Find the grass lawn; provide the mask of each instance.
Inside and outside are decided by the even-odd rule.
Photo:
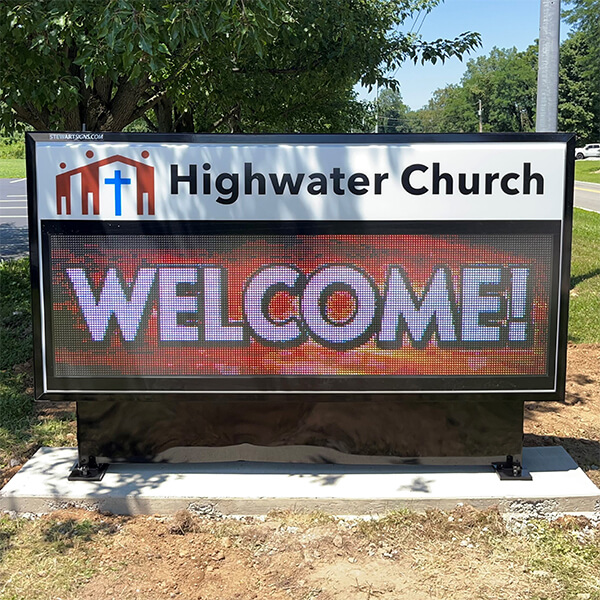
[[[69,411],[48,412],[36,411],[32,394],[32,333],[30,303],[29,268],[28,258],[20,260],[0,262],[0,467],[0,471],[9,467],[11,459],[19,460],[30,456],[39,446],[75,446],[75,430],[74,415]]]
[[[574,217],[571,274],[571,289],[569,327],[569,338],[573,341],[579,343],[600,343],[600,214],[575,208]]]
[[[580,181],[595,183],[600,183],[600,160],[596,161],[576,161],[575,166],[575,180]]]
[[[465,506],[449,511],[431,510],[422,515],[404,509],[372,520],[338,520],[320,512],[272,511],[264,520],[197,517],[184,510],[168,518],[157,516],[120,517],[70,509],[32,520],[0,517],[0,578],[0,595],[7,600],[107,599],[160,598],[235,598],[242,600],[257,598],[384,600],[442,599],[465,600],[596,600],[600,575],[600,552],[597,529],[588,528],[574,516],[554,522],[538,520],[507,525],[496,510],[478,511]]]
[[[26,175],[25,159],[0,159],[0,178],[8,178],[13,179],[20,178],[24,178]]]

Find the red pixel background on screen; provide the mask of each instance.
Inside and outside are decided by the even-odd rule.
[[[55,376],[324,375],[493,375],[546,375],[548,356],[548,333],[552,260],[552,236],[544,234],[512,235],[384,235],[188,235],[50,236],[53,364]]]

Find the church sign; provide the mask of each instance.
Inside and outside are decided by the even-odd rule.
[[[28,185],[36,348],[36,397],[52,399],[207,397],[213,394],[408,394],[434,398],[497,393],[515,398],[560,399],[564,389],[573,176],[570,135],[488,136],[236,136],[36,133],[27,135]]]

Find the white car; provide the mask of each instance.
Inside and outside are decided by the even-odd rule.
[[[582,148],[576,148],[575,153],[575,159],[581,159],[593,157],[597,157],[600,158],[600,143],[593,143],[589,144]]]

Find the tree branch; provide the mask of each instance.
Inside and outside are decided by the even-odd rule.
[[[144,121],[148,127],[152,132],[157,132],[158,130],[156,126],[154,124],[145,113],[142,117]]]
[[[209,133],[214,131],[221,125],[225,122],[232,118],[237,112],[240,106],[236,104],[235,106],[231,108],[227,114],[221,116],[217,121],[213,123],[209,132]]]
[[[132,118],[130,122],[134,121],[139,118],[144,116],[147,111],[152,109],[166,94],[166,90],[163,89],[155,94],[149,98],[141,105],[136,108],[132,115]]]
[[[38,113],[30,110],[26,107],[21,105],[12,105],[12,108],[19,118],[21,120],[27,123],[33,127],[37,130],[46,130],[50,129],[48,121],[44,121],[42,116]]]
[[[321,61],[317,61],[314,65],[310,65],[305,67],[291,67],[275,69],[254,69],[250,70],[245,68],[235,67],[231,70],[235,74],[265,74],[276,75],[293,74],[304,73],[315,70],[320,65]]]

